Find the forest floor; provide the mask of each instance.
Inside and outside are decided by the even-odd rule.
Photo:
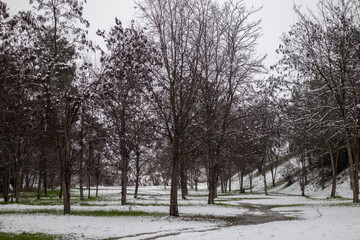
[[[351,199],[341,198],[332,199],[303,197],[292,195],[278,194],[274,192],[267,196],[263,194],[241,194],[235,193],[219,194],[215,205],[207,205],[207,193],[204,189],[196,192],[191,189],[186,200],[179,200],[179,208],[180,218],[168,217],[169,205],[169,190],[162,187],[140,187],[138,198],[133,198],[133,188],[129,187],[128,205],[122,206],[120,202],[121,191],[119,187],[100,187],[98,198],[94,198],[94,190],[90,190],[92,198],[79,202],[79,189],[72,189],[72,215],[62,215],[62,200],[57,197],[58,191],[50,191],[47,197],[36,200],[36,192],[23,192],[18,204],[13,203],[7,204],[0,202],[0,239],[147,239],[204,239],[208,240],[233,239],[285,239],[299,240],[306,239],[322,239],[326,240],[339,239],[356,240],[360,239],[359,217],[360,213],[360,205],[352,203]]]

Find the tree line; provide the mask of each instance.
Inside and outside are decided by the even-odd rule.
[[[178,189],[181,189],[181,197],[185,199],[190,185],[196,188],[201,175],[205,175],[209,191],[208,204],[214,204],[219,183],[222,191],[231,191],[231,179],[234,174],[239,174],[240,192],[244,192],[243,177],[248,174],[251,180],[255,169],[264,176],[264,190],[267,195],[266,171],[270,169],[274,186],[277,167],[286,153],[290,151],[298,156],[302,169],[295,172],[306,179],[306,170],[320,161],[323,171],[329,165],[325,158],[330,157],[332,168],[341,157],[342,144],[346,143],[353,189],[358,188],[357,114],[360,110],[356,101],[359,54],[357,6],[350,1],[342,10],[343,1],[330,0],[321,2],[324,17],[307,16],[298,11],[299,21],[284,38],[279,50],[284,57],[276,67],[281,75],[262,80],[256,76],[267,72],[262,63],[264,57],[256,51],[257,41],[261,34],[260,21],[251,20],[260,9],[249,8],[240,0],[230,0],[221,5],[211,0],[196,1],[174,0],[165,1],[141,0],[136,2],[144,28],[139,27],[135,22],[125,28],[117,18],[110,31],[98,30],[97,34],[103,39],[104,47],[95,46],[87,37],[88,22],[83,17],[84,0],[32,0],[35,11],[20,12],[13,16],[9,15],[6,4],[0,1],[0,80],[0,165],[2,194],[5,202],[13,198],[18,201],[21,191],[35,185],[40,199],[42,189],[61,187],[60,196],[64,201],[64,214],[70,213],[71,186],[77,183],[80,188],[80,199],[84,200],[84,184],[88,185],[88,198],[92,179],[98,187],[101,181],[119,179],[121,186],[121,203],[126,204],[129,181],[136,186],[134,197],[137,197],[141,175],[146,175],[159,184],[171,184],[169,215],[178,216]],[[335,14],[339,10],[339,20],[327,19],[326,14]],[[292,93],[289,99],[278,94],[285,90]],[[94,54],[100,56],[98,63],[91,58]]]

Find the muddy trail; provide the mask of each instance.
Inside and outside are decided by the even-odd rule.
[[[209,222],[217,224],[217,227],[215,227],[204,229],[200,229],[190,228],[182,229],[176,232],[170,231],[164,231],[152,232],[135,235],[124,236],[116,239],[120,239],[135,238],[145,240],[153,240],[161,238],[175,236],[186,233],[201,233],[208,232],[217,231],[223,228],[244,225],[251,225],[262,224],[270,222],[280,221],[293,220],[276,211],[272,211],[272,207],[264,205],[252,204],[240,204],[239,207],[243,207],[245,206],[250,210],[243,214],[236,216],[230,216],[192,215],[182,216],[177,219],[184,221],[192,221]]]

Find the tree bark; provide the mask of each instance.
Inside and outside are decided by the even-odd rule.
[[[337,175],[337,164],[339,151],[338,149],[337,154],[336,161],[334,158],[333,149],[330,142],[328,140],[328,145],[330,157],[331,162],[332,176],[332,184],[331,197],[335,197],[336,193]]]
[[[4,202],[9,202],[9,193],[10,177],[10,168],[9,166],[5,166],[4,169],[3,181],[4,183],[3,190],[3,194]]]
[[[209,166],[209,181],[208,186],[209,184],[209,189],[208,204],[215,204],[215,202],[214,200],[217,196],[217,164],[213,164],[213,166]]]
[[[170,201],[170,216],[174,216],[177,217],[179,216],[178,207],[178,203],[177,188],[179,172],[181,157],[179,151],[178,152],[179,147],[179,143],[175,142],[173,145],[174,149],[173,150],[172,172],[171,179]]]
[[[232,181],[230,176],[229,181],[229,185],[228,183],[229,188],[229,192],[231,192],[232,191],[231,186],[231,181]]]
[[[84,153],[84,136],[83,132],[84,128],[84,106],[82,106],[81,110],[81,114],[80,133],[80,147],[79,166],[79,180],[80,196],[80,200],[83,201],[84,199],[83,179],[83,171]]]
[[[187,174],[186,163],[183,158],[182,161],[180,163],[180,179],[181,187],[182,199],[186,199],[187,194],[188,196],[187,178]]]
[[[137,198],[138,193],[139,183],[140,167],[140,152],[138,151],[136,151],[136,176],[135,189],[134,198]]]
[[[42,180],[41,182],[42,176],[41,171],[39,168],[38,179],[37,194],[37,199],[39,200],[41,196],[41,186]],[[41,169],[41,166],[40,167]]]
[[[253,185],[252,187],[253,174],[251,171],[249,174],[250,191],[250,194],[254,193],[252,191]]]
[[[121,154],[122,158],[122,168],[121,185],[121,190],[122,188],[121,195],[121,203],[122,205],[126,205],[127,201],[126,199],[127,195],[127,183],[128,179],[127,178],[128,160],[127,155],[124,150]]]
[[[88,183],[88,199],[92,198],[91,197],[91,175],[92,165],[93,149],[93,143],[91,140],[89,143],[89,154],[87,164]]]
[[[266,174],[266,155],[267,149],[265,146],[264,151],[264,153],[262,163],[262,172],[264,185],[264,189],[265,195],[268,195],[267,187]]]

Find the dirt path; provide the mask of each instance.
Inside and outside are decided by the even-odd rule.
[[[229,227],[243,225],[253,225],[266,223],[270,222],[281,221],[289,220],[289,218],[280,213],[276,211],[272,211],[272,208],[270,206],[255,204],[245,204],[249,210],[247,213],[237,216],[226,217],[222,216],[200,216],[202,215],[184,216],[180,217],[180,220],[185,221],[205,221],[215,223],[219,225],[216,227],[204,229],[182,229],[176,232],[155,232],[133,236],[125,236],[118,239],[125,239],[131,237],[141,237],[136,239],[149,240],[153,240],[166,237],[176,236],[185,233],[202,233],[216,231]]]

